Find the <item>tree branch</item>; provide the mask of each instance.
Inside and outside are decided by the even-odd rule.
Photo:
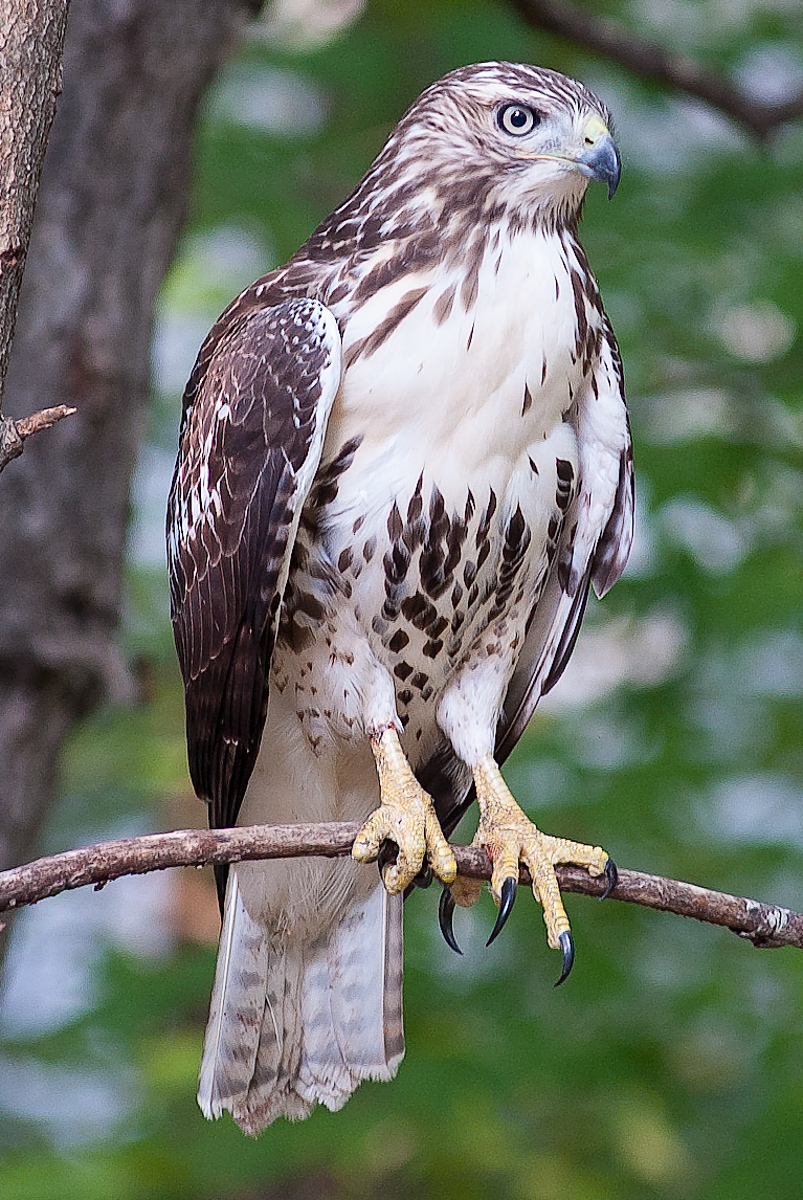
[[[674,53],[656,43],[641,37],[616,20],[597,15],[566,0],[511,0],[529,25],[564,38],[579,46],[606,57],[645,79],[660,82],[704,101],[744,127],[763,142],[781,125],[803,115],[803,90],[776,105],[762,102],[713,72],[709,72],[701,63],[684,55]]]
[[[16,420],[4,418],[0,412],[0,472],[14,459],[22,454],[25,440],[34,434],[50,427],[65,417],[75,414],[77,408],[66,405],[60,405],[40,410],[29,416]]]
[[[97,890],[118,877],[180,866],[199,866],[251,860],[309,856],[338,857],[348,855],[359,828],[357,823],[324,823],[320,824],[261,825],[225,830],[185,830],[116,840],[58,854],[0,873],[0,912],[11,910],[69,890],[93,884]],[[611,894],[612,898],[726,927],[760,947],[796,946],[803,949],[803,915],[781,907],[730,895],[683,882],[620,868],[618,884]],[[563,891],[598,896],[603,892],[604,880],[592,878],[579,867],[563,866],[556,869]],[[459,872],[470,878],[489,879],[491,866],[484,850],[454,845]],[[529,876],[523,868],[521,884],[530,884]]]

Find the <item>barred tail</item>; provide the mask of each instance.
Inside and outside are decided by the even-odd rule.
[[[340,1108],[363,1079],[392,1079],[404,1052],[402,1021],[402,899],[388,896],[380,882],[367,897],[354,900],[341,919],[311,942],[298,929],[275,934],[247,913],[235,868],[230,871],[214,987],[200,1072],[198,1101],[206,1117],[217,1118],[226,1109],[246,1132],[256,1134],[278,1117],[304,1118],[318,1102],[333,1110]]]

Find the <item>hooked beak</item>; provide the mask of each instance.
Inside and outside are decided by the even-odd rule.
[[[608,199],[612,198],[618,186],[621,174],[621,161],[618,149],[610,132],[602,119],[595,114],[587,119],[582,131],[582,150],[565,154],[531,153],[521,149],[516,155],[521,159],[533,161],[550,161],[568,163],[577,169],[588,178],[607,183]]]
[[[607,184],[608,198],[612,198],[618,186],[621,174],[621,161],[618,149],[605,123],[598,116],[591,116],[583,128],[584,151],[576,157],[575,161],[582,172],[590,178]]]

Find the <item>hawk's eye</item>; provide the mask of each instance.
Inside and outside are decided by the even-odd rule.
[[[530,108],[519,104],[507,104],[500,108],[497,114],[497,123],[501,130],[508,134],[515,136],[523,136],[530,133],[540,122],[540,115]]]

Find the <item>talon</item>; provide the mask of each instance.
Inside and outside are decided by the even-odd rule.
[[[381,841],[377,856],[377,860],[380,870],[386,866],[394,864],[397,860],[398,854],[398,846],[390,839],[386,838]]]
[[[513,876],[507,876],[502,883],[499,909],[494,927],[487,942],[486,947],[491,945],[503,928],[506,923],[512,909],[517,894],[517,881]]]
[[[557,987],[565,981],[572,969],[574,961],[574,944],[571,932],[567,930],[559,935],[559,942],[563,957],[562,971],[560,977],[554,986]]]
[[[605,865],[604,873],[606,878],[606,886],[600,898],[602,900],[606,899],[611,893],[616,886],[618,881],[618,871],[613,861],[609,857]]]
[[[383,883],[389,894],[403,894],[419,875],[418,883],[426,885],[426,860],[442,883],[452,883],[457,873],[456,861],[440,827],[432,799],[416,779],[402,749],[397,731],[392,726],[384,729],[370,742],[375,758],[380,788],[380,804],[368,817],[354,840],[351,854],[357,862],[366,863],[380,859],[380,872]]]
[[[380,844],[376,860],[380,876],[384,880],[384,872],[386,867],[395,865],[398,858],[398,846],[391,839],[384,839]]]
[[[530,875],[534,897],[542,906],[548,944],[551,948],[563,950],[563,968],[558,984],[564,982],[573,967],[574,946],[555,868],[563,863],[584,866],[592,877],[605,875],[605,896],[617,885],[616,868],[602,848],[544,834],[529,819],[514,800],[492,755],[488,754],[472,768],[480,813],[480,821],[472,845],[484,847],[492,863],[492,893],[501,900],[496,923],[487,944],[491,944],[503,927],[513,902],[519,864],[526,866]]]
[[[439,925],[444,939],[449,947],[458,954],[463,954],[456,941],[453,930],[453,915],[455,907],[455,902],[449,887],[444,887],[440,896],[438,915]]]
[[[429,864],[425,864],[412,881],[412,886],[423,889],[428,888],[432,883],[434,875],[432,868]]]

